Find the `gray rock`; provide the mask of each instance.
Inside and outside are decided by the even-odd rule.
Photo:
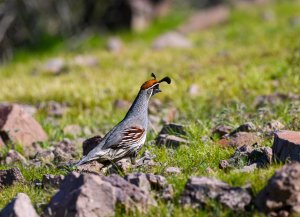
[[[137,160],[135,165],[133,166],[138,167],[142,167],[140,166],[146,167],[150,167],[156,165],[156,164],[153,159],[157,158],[155,157],[157,156],[151,153],[147,150],[145,150],[140,159]]]
[[[240,147],[239,147],[235,150],[234,154],[230,156],[227,160],[221,160],[219,163],[219,168],[222,169],[234,169],[232,168],[241,169],[237,171],[247,171],[254,168],[259,168],[264,167],[272,163],[272,152],[271,148],[267,147],[261,147],[254,145],[250,146],[248,145],[244,145]]]
[[[222,204],[226,206],[230,209],[236,211],[244,211],[246,207],[250,204],[251,200],[251,196],[245,189],[238,187],[231,187],[226,183],[218,180],[214,178],[202,177],[190,177],[187,182],[183,191],[180,198],[179,203],[184,206],[191,206],[194,208],[201,208],[207,205],[210,200],[215,200]]]
[[[212,131],[212,136],[215,136],[219,138],[223,138],[224,136],[229,134],[232,130],[232,127],[224,125],[218,125],[214,127]]]
[[[0,217],[38,217],[38,215],[35,210],[31,202],[29,197],[26,194],[22,193],[18,193],[14,199],[4,207],[2,211],[0,213]]]
[[[120,53],[122,49],[123,45],[122,41],[118,38],[114,37],[110,38],[109,38],[107,42],[107,45],[106,46],[108,51],[112,53]]]
[[[24,182],[25,180],[20,171],[18,168],[11,168],[13,169],[4,170],[0,170],[0,187],[6,186],[10,186],[13,185],[18,182]]]
[[[60,161],[63,162],[71,160],[77,157],[78,153],[77,155],[74,144],[68,139],[64,138],[63,140],[54,145],[54,151],[53,151],[55,158],[56,161]]]
[[[153,50],[154,49],[173,48],[190,48],[192,47],[192,43],[183,35],[177,32],[169,32],[162,35],[155,39],[152,45]]]
[[[95,66],[99,65],[99,61],[95,56],[89,55],[79,55],[75,56],[73,61],[75,65],[77,65],[83,67],[97,67]]]
[[[62,175],[57,175],[45,174],[44,176],[43,174],[42,181],[42,185],[44,188],[47,187],[59,188],[60,185],[64,179],[64,176]]]
[[[99,217],[114,216],[115,212],[116,196],[116,190],[110,183],[106,181],[101,177],[97,175],[87,174],[80,175],[73,172],[68,175],[64,180],[60,186],[59,190],[51,199],[45,211],[44,216],[58,217],[65,216],[66,212],[68,217],[82,216],[83,217],[95,216]]]
[[[67,69],[65,61],[61,58],[53,58],[48,60],[44,63],[43,68],[42,70],[47,73],[55,75],[58,75],[65,71]]]
[[[64,103],[60,103],[55,101],[49,101],[40,103],[37,105],[38,109],[46,110],[44,111],[50,116],[60,117],[65,113],[66,109],[66,105]]]
[[[296,163],[286,165],[281,168],[275,172],[273,176],[269,179],[268,183],[258,194],[255,200],[255,204],[259,211],[264,212],[269,215],[277,216],[281,216],[281,214],[300,213],[300,203],[299,199],[300,191],[300,164],[295,162]]]
[[[280,130],[283,130],[285,127],[280,121],[276,120],[270,120],[272,121],[268,122],[264,128],[264,131],[273,133]]]
[[[167,201],[167,200],[171,200],[173,197],[173,190],[172,186],[168,184],[167,180],[163,176],[159,175],[140,173],[131,173],[133,174],[129,174],[124,177],[128,182],[137,186],[142,189],[146,192],[150,193],[150,191],[155,191],[156,194],[157,192],[157,197]]]
[[[132,168],[132,165],[129,159],[122,159],[117,162],[113,164],[111,164],[108,168],[108,174],[112,174],[116,173],[117,174],[121,173],[125,173],[125,174],[129,172],[130,168]]]
[[[165,169],[165,173],[170,174],[180,174],[181,172],[180,168],[176,167],[169,167]]]
[[[300,161],[300,132],[296,131],[280,131],[274,133],[274,140],[272,148],[274,160],[278,160],[283,162],[290,161]]]
[[[26,164],[27,162],[24,156],[21,155],[21,154],[14,150],[9,150],[4,158],[5,165],[6,164],[8,165],[18,163]]]
[[[54,152],[53,154],[53,149],[49,148],[51,149],[49,149],[38,151],[34,158],[36,162],[37,161],[44,163],[49,163],[53,161],[55,157]]]

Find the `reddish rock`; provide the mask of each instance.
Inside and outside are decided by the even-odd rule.
[[[0,132],[2,139],[9,140],[15,143],[21,143],[24,147],[31,146],[33,142],[43,141],[47,140],[47,135],[37,121],[26,112],[18,105],[13,104],[6,106],[0,106]]]
[[[281,216],[281,214],[297,213],[299,216],[300,210],[300,202],[299,198],[300,192],[300,165],[297,161],[296,163],[286,165],[281,168],[275,172],[273,176],[269,179],[268,183],[258,194],[255,200],[255,204],[259,211],[264,212],[270,216]]]
[[[98,135],[96,136],[95,136],[84,141],[82,145],[83,151],[83,156],[85,156],[93,149],[101,142],[102,138],[102,137]]]
[[[38,217],[38,215],[31,202],[29,197],[26,194],[22,193],[18,193],[14,199],[4,207],[4,208],[0,213],[0,217]]]
[[[189,33],[202,30],[210,27],[224,22],[228,19],[229,15],[229,10],[227,7],[223,6],[217,6],[209,9],[203,10],[202,10],[198,12],[194,15],[186,22],[179,27],[179,32],[186,34]]]
[[[18,182],[23,182],[25,181],[19,169],[17,168],[11,168],[13,169],[4,170],[0,170],[0,187],[13,185],[14,184]]]
[[[300,132],[296,131],[279,131],[274,134],[274,140],[272,148],[273,153],[273,157],[275,160],[279,160],[284,162],[288,160],[291,161],[300,161]]]
[[[256,133],[240,132],[237,133],[225,139],[222,139],[217,142],[223,147],[231,146],[232,147],[237,147],[245,145],[252,145],[260,142],[260,140],[259,136],[256,135]]]

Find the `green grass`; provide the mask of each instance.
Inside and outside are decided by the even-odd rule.
[[[232,216],[237,215],[215,203],[203,210],[182,210],[177,201],[187,179],[190,175],[203,176],[211,176],[225,181],[234,186],[250,184],[255,196],[263,187],[269,178],[280,165],[275,165],[247,174],[221,171],[218,167],[219,160],[228,158],[235,150],[220,148],[216,142],[201,139],[210,135],[211,129],[217,124],[225,124],[235,127],[250,120],[258,126],[262,126],[272,119],[280,120],[289,129],[300,130],[299,112],[294,109],[298,106],[297,102],[285,102],[275,105],[269,105],[259,110],[253,108],[253,101],[256,96],[275,92],[294,93],[299,92],[300,76],[299,69],[300,57],[299,52],[300,42],[299,38],[300,26],[289,25],[290,18],[300,13],[300,1],[277,1],[273,4],[244,9],[233,9],[229,20],[223,25],[188,36],[193,43],[193,48],[184,50],[168,49],[157,51],[151,50],[151,41],[162,32],[175,28],[187,14],[172,15],[167,19],[155,21],[149,30],[136,34],[125,32],[116,34],[124,41],[124,47],[121,53],[116,55],[109,53],[104,49],[107,36],[95,36],[79,41],[64,42],[57,40],[51,48],[32,50],[26,49],[19,52],[14,60],[0,68],[0,101],[5,101],[32,104],[52,100],[69,104],[68,112],[62,118],[55,118],[59,126],[53,126],[47,122],[45,114],[40,112],[36,116],[52,140],[59,140],[63,138],[62,130],[65,125],[72,124],[87,126],[102,135],[124,117],[127,109],[114,109],[112,105],[115,99],[133,100],[141,84],[154,72],[159,78],[167,75],[172,78],[172,85],[161,85],[162,93],[154,96],[162,101],[164,105],[171,104],[177,108],[180,117],[174,121],[188,125],[190,143],[187,148],[183,146],[176,149],[169,149],[146,144],[144,149],[148,149],[157,156],[156,161],[161,162],[161,166],[140,170],[162,175],[164,167],[173,166],[181,167],[182,173],[178,175],[165,177],[173,184],[175,191],[174,205],[161,203],[158,207],[150,211],[148,216]],[[53,168],[24,168],[19,166],[28,183],[1,189],[0,209],[18,192],[22,191],[29,195],[38,211],[42,210],[42,205],[47,203],[53,191],[45,191],[32,186],[29,181],[40,178],[44,173],[63,174],[67,172]],[[41,72],[41,67],[45,60],[52,57],[63,57],[69,64],[68,73],[56,77]],[[91,68],[80,67],[71,64],[72,58],[79,54],[88,54],[96,56],[100,63],[99,67]],[[199,96],[191,96],[186,92],[191,83],[199,86]],[[268,9],[274,13],[274,19],[267,21],[262,19],[262,13]],[[273,139],[265,138],[262,144],[271,146]],[[243,214],[249,216],[258,215],[252,207],[249,213]],[[151,132],[147,141],[153,140],[156,135]],[[206,171],[207,166],[215,172],[208,175]],[[130,216],[140,215],[131,212]],[[1,165],[0,170],[8,167]],[[126,215],[118,211],[119,216]]]

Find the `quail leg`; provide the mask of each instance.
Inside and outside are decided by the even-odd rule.
[[[135,165],[136,163],[137,152],[133,152],[130,156],[131,164]]]

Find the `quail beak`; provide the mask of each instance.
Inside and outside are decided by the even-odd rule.
[[[152,96],[160,92],[162,92],[158,87],[156,88],[154,88],[152,94]]]

